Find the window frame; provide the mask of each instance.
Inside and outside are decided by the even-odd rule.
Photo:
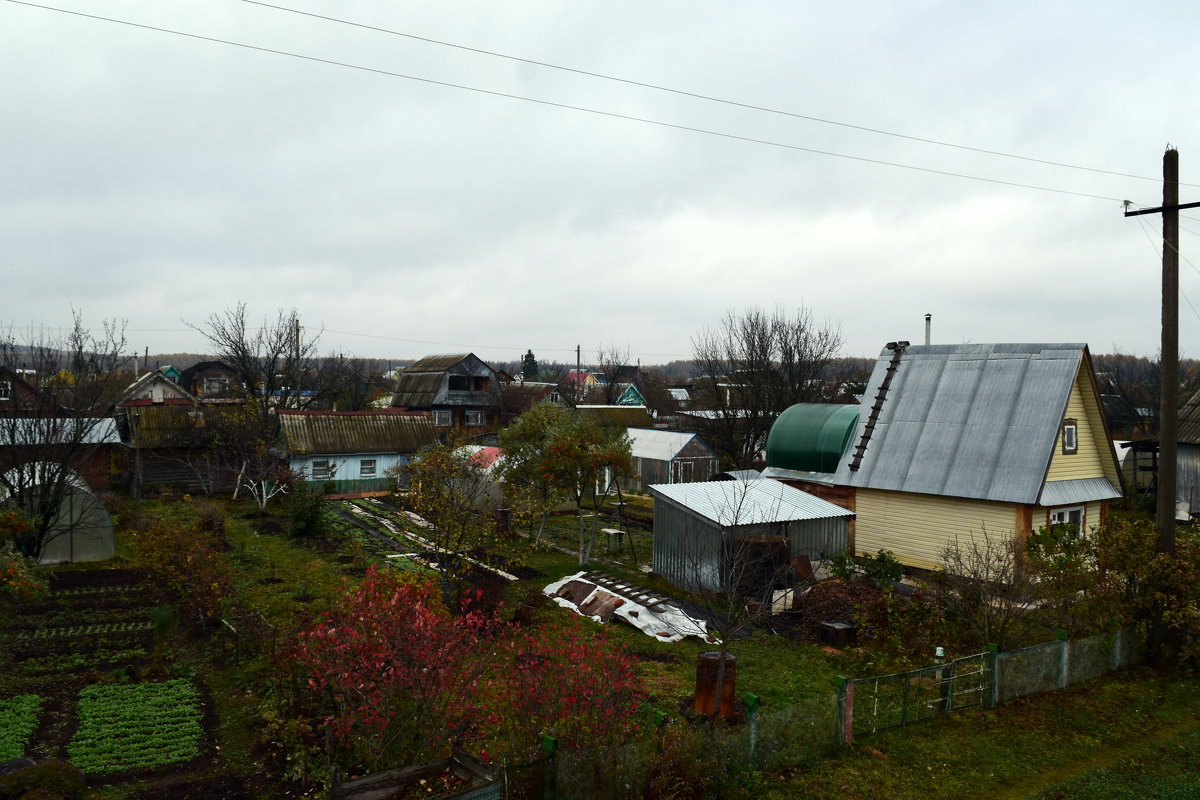
[[[1073,455],[1078,453],[1079,446],[1078,435],[1078,424],[1076,419],[1072,418],[1065,418],[1061,427],[1061,451],[1063,455]]]
[[[310,464],[310,472],[312,480],[331,480],[334,472],[330,459],[313,459]]]
[[[452,410],[446,409],[432,409],[433,421],[434,427],[453,427],[453,414]]]
[[[374,478],[378,477],[378,460],[374,458],[368,459],[360,459],[360,478]]]
[[[1083,536],[1085,531],[1086,517],[1086,505],[1074,505],[1072,506],[1065,506],[1049,509],[1047,517],[1048,525],[1051,528],[1057,525],[1077,525],[1077,531],[1076,535]],[[1072,512],[1078,512],[1078,523],[1072,522],[1070,517]],[[1062,519],[1055,521],[1055,515],[1060,515]]]
[[[0,401],[8,401],[12,399],[12,380],[0,380]]]
[[[466,427],[482,427],[485,423],[485,416],[483,410],[466,410],[464,413],[464,423]]]

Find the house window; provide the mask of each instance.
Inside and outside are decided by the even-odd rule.
[[[471,388],[471,380],[470,376],[454,375],[450,375],[448,383],[448,389],[452,391],[469,391]]]
[[[328,480],[332,478],[333,472],[329,460],[313,460],[311,464],[311,476],[313,480]]]
[[[452,410],[433,410],[433,421],[435,426],[440,427],[450,427],[453,423]]]
[[[1082,506],[1050,510],[1049,519],[1052,529],[1061,526],[1069,526],[1065,532],[1074,535],[1079,535],[1084,529],[1084,510]]]
[[[0,401],[6,401],[11,399],[12,387],[11,381],[0,381]]]
[[[205,377],[203,385],[203,393],[206,395],[218,395],[227,392],[228,388],[228,379],[221,377]]]
[[[1067,455],[1076,454],[1078,451],[1078,440],[1077,421],[1071,417],[1064,420],[1062,427],[1062,454]]]
[[[481,427],[484,423],[484,416],[482,411],[478,410],[469,410],[465,412],[465,424],[470,427]]]
[[[360,462],[360,478],[372,478],[376,477],[377,463],[376,459],[362,459]]]

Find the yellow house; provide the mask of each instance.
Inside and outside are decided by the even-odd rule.
[[[1070,523],[1085,533],[1106,521],[1109,501],[1121,496],[1121,476],[1102,408],[1089,352],[1086,344],[979,344],[911,346],[903,342],[888,344],[877,361],[861,406],[794,405],[782,414],[769,433],[765,477],[776,478],[856,512],[851,548],[857,552],[892,551],[906,566],[935,569],[948,542],[999,536],[1027,537],[1037,527]]]

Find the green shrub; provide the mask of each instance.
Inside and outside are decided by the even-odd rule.
[[[888,586],[900,580],[903,576],[903,568],[893,552],[881,548],[875,556],[863,556],[863,568],[867,576],[871,578],[882,586]]]
[[[289,510],[289,530],[292,536],[302,538],[319,537],[327,534],[327,519],[324,513],[324,485],[301,481],[297,481],[291,487],[288,504]]]
[[[844,581],[849,581],[857,571],[857,564],[852,553],[848,550],[844,550],[830,557],[826,557],[827,565],[830,573],[835,577]]]
[[[86,789],[85,779],[81,771],[69,762],[59,761],[48,761],[20,769],[7,775],[0,775],[0,800],[73,800],[84,797]]]

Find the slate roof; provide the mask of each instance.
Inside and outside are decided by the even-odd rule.
[[[835,518],[855,516],[853,512],[778,481],[761,478],[749,481],[714,481],[690,483],[652,485],[648,487],[652,494],[672,501],[711,521],[723,526],[757,525],[766,523]]]
[[[653,424],[653,420],[645,406],[587,405],[580,404],[575,407],[577,413],[592,418],[600,425],[627,428],[650,428]]]
[[[366,453],[413,453],[436,442],[436,433],[430,414],[385,409],[359,412],[279,411],[279,420],[286,450],[292,455]]]
[[[911,346],[903,351],[857,472],[849,468],[893,353],[885,348],[878,359],[869,382],[857,425],[835,473],[805,473],[815,479],[838,485],[1016,503],[1037,504],[1042,491],[1060,425],[1077,373],[1082,365],[1091,363],[1086,344],[974,344]],[[1120,496],[1116,488],[1105,479],[1104,497]],[[777,470],[768,469],[765,474],[780,477]]]
[[[1189,397],[1180,409],[1178,418],[1177,439],[1178,443],[1195,444],[1200,444],[1200,391]]]

